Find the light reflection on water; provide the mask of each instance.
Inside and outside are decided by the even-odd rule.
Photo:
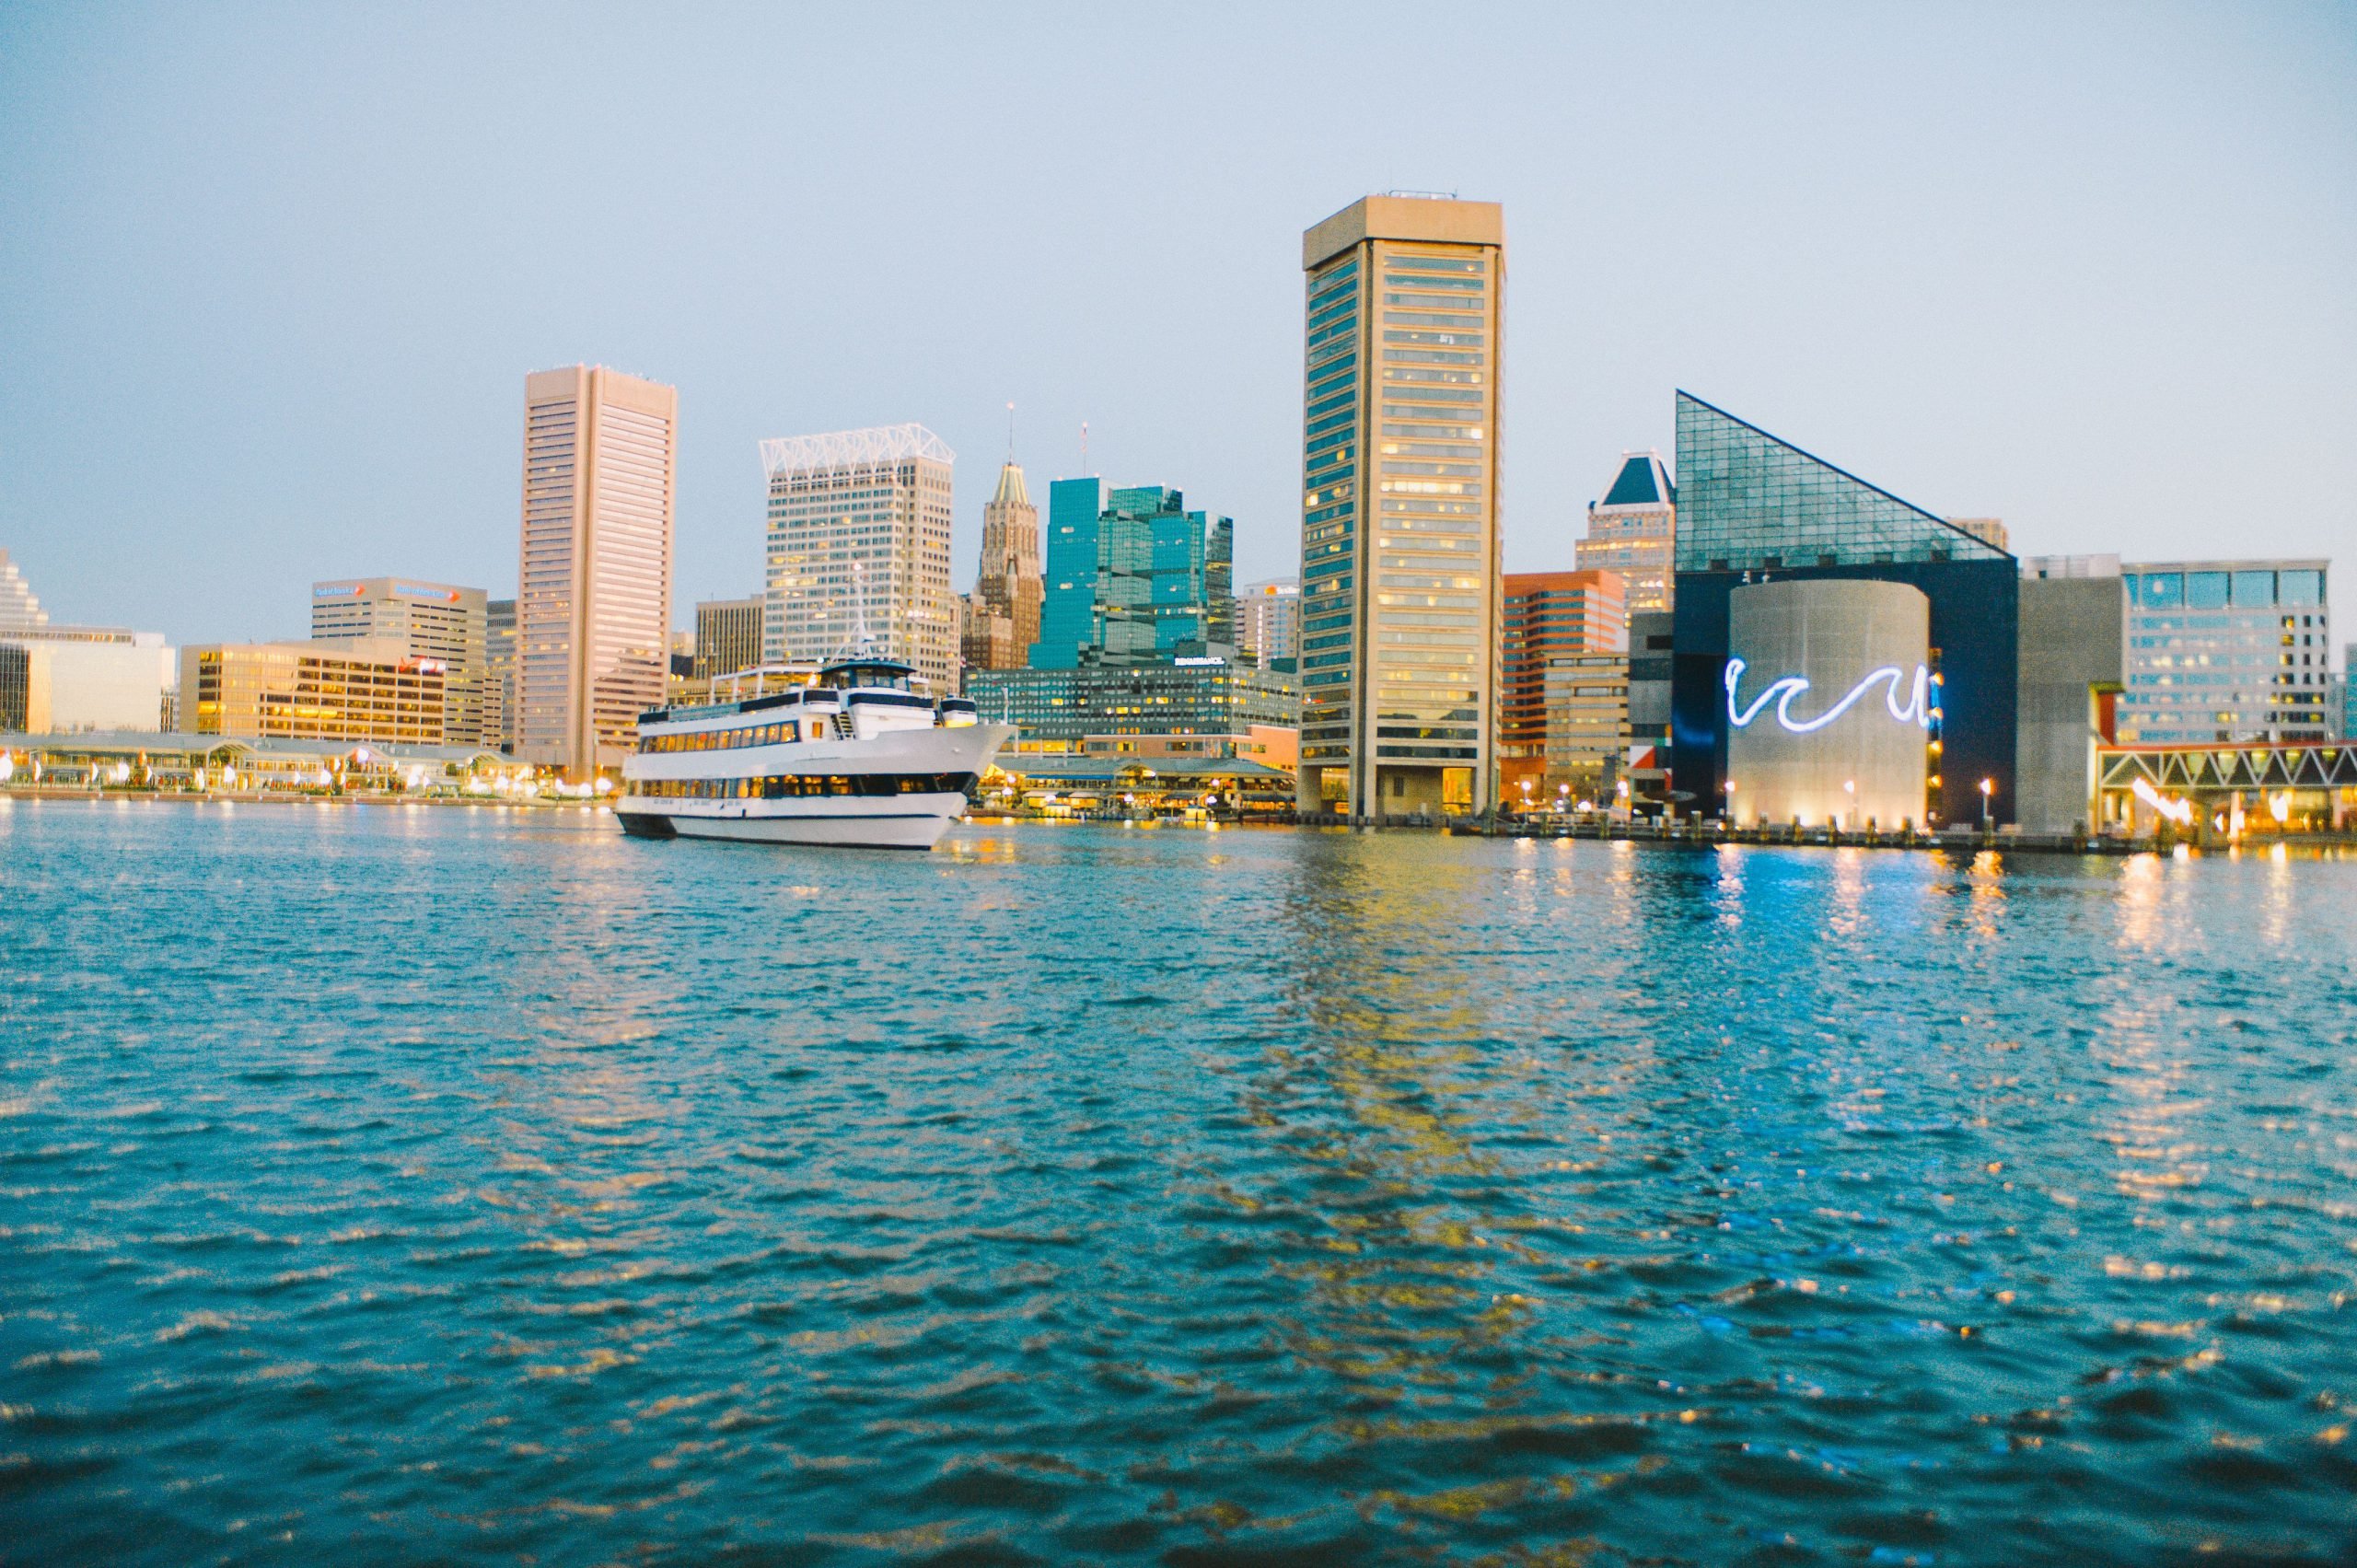
[[[702,1559],[734,1548],[785,1561],[2015,1561],[2340,1560],[2357,1549],[2348,1437],[2357,1153],[2351,1076],[2357,867],[2260,855],[2118,862],[1296,833],[966,829],[929,858],[637,843],[581,819],[505,811],[0,804],[0,1508],[29,1559],[243,1558],[286,1540],[343,1558]]]

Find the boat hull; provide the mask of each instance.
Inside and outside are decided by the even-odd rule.
[[[911,727],[859,738],[830,736],[822,739],[634,755],[625,762],[623,792],[612,806],[623,831],[638,838],[690,838],[759,843],[929,850],[967,808],[967,796],[956,781],[976,778],[1015,731],[1002,723]]]
[[[658,812],[652,802],[632,804],[616,811],[624,831],[637,837],[698,839],[741,842],[926,851],[934,847],[966,807],[964,795],[950,793],[842,800],[666,801]]]

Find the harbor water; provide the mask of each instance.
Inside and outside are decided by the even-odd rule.
[[[1910,1563],[2351,1562],[2357,1531],[2357,862],[2253,855],[2118,859],[1457,839],[1407,832],[961,826],[931,855],[634,842],[584,812],[0,799],[0,1560],[39,1562]]]

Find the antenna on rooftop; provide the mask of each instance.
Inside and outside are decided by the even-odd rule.
[[[1084,477],[1091,472],[1088,458],[1088,424],[1085,420],[1081,424],[1081,459],[1080,469]]]
[[[1010,401],[1006,405],[1008,415],[1009,436],[1007,453],[1007,461],[1012,462],[1015,457],[1016,437],[1016,404]]]

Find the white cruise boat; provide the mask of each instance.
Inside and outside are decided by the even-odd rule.
[[[1010,725],[981,723],[970,700],[947,696],[936,702],[911,689],[910,665],[861,654],[826,665],[815,674],[766,668],[726,678],[739,692],[749,680],[756,694],[710,703],[650,710],[640,717],[637,750],[624,761],[622,790],[613,807],[625,832],[645,838],[693,837],[796,844],[931,849],[966,807],[969,789],[1016,730]]]

